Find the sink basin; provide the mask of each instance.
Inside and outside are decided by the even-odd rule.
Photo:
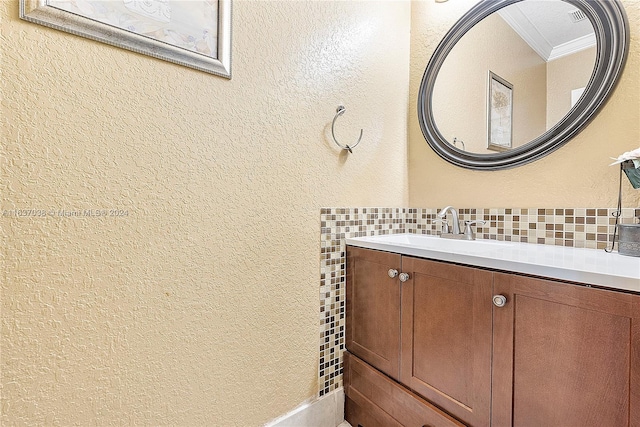
[[[478,239],[474,240],[463,240],[442,238],[437,236],[429,235],[400,234],[394,235],[386,235],[374,236],[363,238],[371,242],[378,242],[398,245],[415,247],[425,249],[440,250],[472,248],[478,248],[482,247],[491,248],[507,248],[513,245],[512,242],[499,241]]]

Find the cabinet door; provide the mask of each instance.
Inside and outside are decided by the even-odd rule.
[[[401,259],[400,255],[352,247],[347,247],[346,308],[346,346],[349,351],[379,370],[396,379],[399,373],[400,343],[400,283],[397,277],[391,278],[388,273],[390,269],[400,272]]]
[[[495,274],[495,292],[506,297],[506,305],[494,309],[493,426],[561,426],[565,427],[640,426],[640,296],[507,274]]]
[[[492,306],[492,273],[484,270],[407,257],[403,257],[402,271],[410,274],[410,280],[402,284],[402,363],[401,382],[468,425],[485,426],[490,425],[491,382]]]

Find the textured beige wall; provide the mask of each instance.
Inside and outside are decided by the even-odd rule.
[[[548,127],[555,125],[564,117],[571,107],[571,91],[577,89],[585,87],[590,79],[595,64],[596,48],[592,47],[552,61],[547,64],[547,96],[548,100],[547,119]]]
[[[356,2],[306,1],[263,2],[235,0],[233,14],[233,80],[224,79],[19,20],[17,0],[0,2],[2,71],[2,209],[125,209],[127,218],[2,218],[2,338],[1,343],[2,425],[113,425],[256,426],[284,413],[316,394],[319,345],[319,219],[321,206],[402,206],[407,204],[406,132],[409,73],[410,3],[394,1]],[[338,138],[353,143],[362,127],[365,137],[352,155],[344,155],[328,137],[332,117],[339,102],[348,108],[337,124]]]
[[[568,207],[590,207],[615,206],[617,202],[618,168],[608,166],[609,158],[638,147],[640,140],[640,2],[636,0],[622,0],[628,15],[631,35],[630,50],[625,69],[613,96],[587,128],[564,146],[548,156],[533,163],[506,171],[490,172],[468,170],[451,165],[438,157],[425,142],[417,121],[416,102],[417,91],[428,59],[442,37],[454,22],[473,4],[476,0],[457,0],[444,3],[425,1],[412,1],[411,61],[408,158],[409,168],[409,200],[411,206],[440,207],[450,204],[461,207],[475,206],[496,207],[531,207],[535,206]],[[625,207],[636,207],[640,205],[640,191],[636,190],[625,180],[623,190]]]
[[[432,102],[435,122],[445,138],[451,142],[455,136],[464,142],[466,151],[485,154],[496,153],[487,149],[487,107],[488,73],[493,72],[513,85],[513,146],[517,147],[530,141],[545,131],[546,119],[546,62],[497,14],[493,14],[471,29],[466,37],[461,39],[447,57],[438,73]]]

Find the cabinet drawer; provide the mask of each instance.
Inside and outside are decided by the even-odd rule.
[[[402,427],[402,425],[377,406],[352,388],[350,397],[345,397],[345,420],[349,422],[352,427]]]
[[[378,425],[387,426],[422,427],[441,427],[464,426],[464,425],[428,402],[422,399],[353,355],[344,352],[344,375],[345,393],[347,397],[347,420],[352,426],[373,427]]]

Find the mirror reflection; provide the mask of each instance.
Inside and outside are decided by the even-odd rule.
[[[597,49],[593,26],[585,14],[574,5],[560,0],[525,0],[510,5],[489,16],[470,29],[455,45],[444,61],[435,81],[432,99],[432,111],[437,128],[446,141],[458,149],[472,153],[489,154],[522,146],[535,139],[560,122],[578,100],[593,73]]]

